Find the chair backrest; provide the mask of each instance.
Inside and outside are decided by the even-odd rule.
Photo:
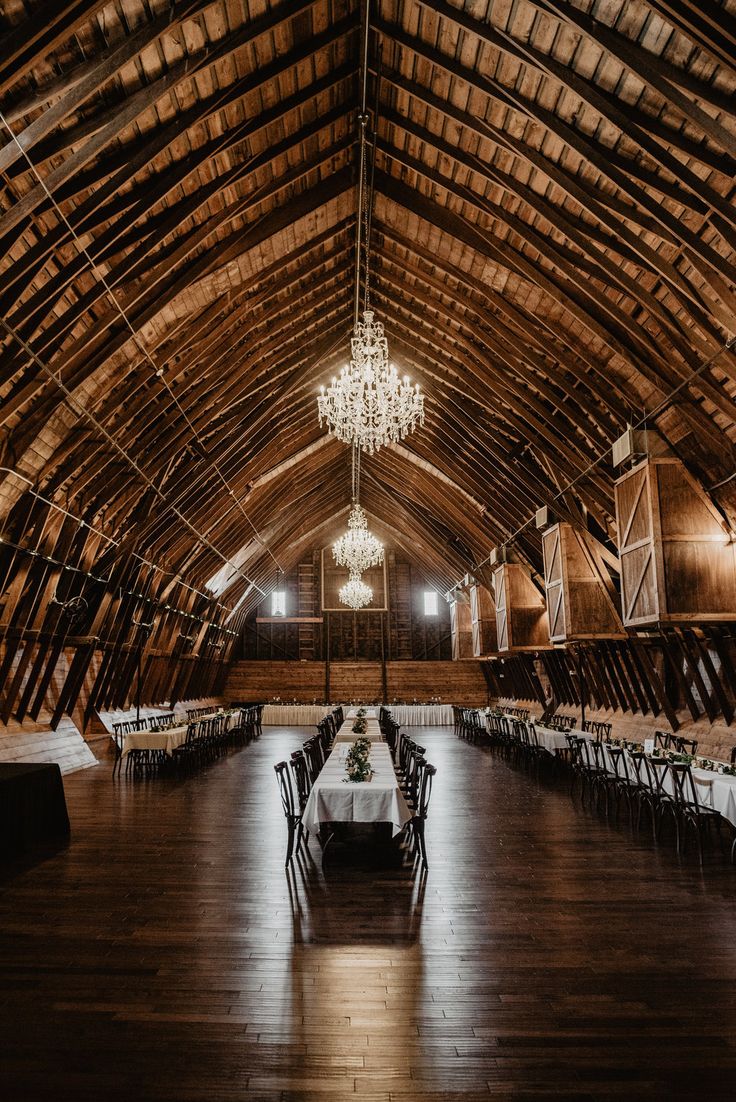
[[[199,724],[196,721],[188,723],[185,740],[185,744],[190,744],[197,740]]]
[[[303,809],[308,799],[311,787],[308,765],[303,750],[292,752],[290,763],[301,808]]]
[[[303,750],[308,764],[310,780],[313,784],[322,769],[324,762],[319,736],[316,736],[306,741],[303,745]]]
[[[673,796],[676,804],[681,807],[699,813],[701,805],[691,768],[690,763],[670,763],[670,773],[673,783]]]
[[[694,756],[697,752],[698,743],[698,739],[688,739],[681,736],[671,735],[671,747],[678,753],[686,753]]]
[[[582,730],[593,734],[600,739],[606,739],[610,738],[612,728],[612,724],[609,722],[590,720],[585,720],[582,726]]]
[[[567,733],[565,737],[570,753],[570,763],[574,769],[578,769],[582,767],[580,742],[587,740],[581,740],[578,736]]]
[[[672,736],[668,733],[657,730],[654,735],[654,746],[665,749],[670,749]]]
[[[591,739],[583,738],[577,738],[577,744],[580,755],[580,761],[582,768],[589,773],[599,771],[598,758]]]
[[[435,766],[425,762],[422,768],[421,778],[421,782],[418,793],[416,815],[422,819],[426,819],[428,812],[431,796],[433,784],[433,780],[436,774],[437,770]]]
[[[669,799],[670,795],[665,787],[666,778],[670,772],[670,764],[665,758],[651,757],[648,760],[651,773],[655,783],[655,792],[659,798]]]
[[[399,763],[402,770],[406,772],[409,756],[414,746],[416,745],[413,739],[408,736],[404,735],[400,742],[399,759]]]
[[[642,787],[652,790],[653,792],[657,790],[657,781],[652,769],[650,758],[642,751],[628,751],[628,756],[633,765],[635,772],[635,778],[638,784]]]
[[[290,773],[286,762],[282,761],[273,766],[276,773],[284,813],[287,818],[294,817],[297,813]]]

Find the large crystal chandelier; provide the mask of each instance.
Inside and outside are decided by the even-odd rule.
[[[342,603],[356,610],[363,608],[370,603],[373,597],[373,590],[362,579],[357,573],[351,573],[348,581],[339,591],[339,598]]]
[[[384,547],[368,529],[366,516],[361,506],[356,502],[352,508],[348,522],[348,531],[339,538],[333,546],[333,553],[336,564],[348,568],[350,573],[359,575],[371,567],[382,564],[384,557]]]
[[[356,322],[351,343],[352,361],[340,371],[339,378],[333,378],[328,388],[322,386],[318,401],[320,426],[326,421],[330,432],[343,442],[356,445],[369,454],[388,444],[398,442],[418,425],[424,424],[424,400],[417,383],[413,387],[407,375],[400,378],[394,365],[389,363],[387,341],[382,323],[374,319],[373,310],[365,309],[362,321]]]
[[[382,323],[375,319],[370,298],[370,244],[373,202],[373,179],[376,144],[374,140],[370,187],[367,172],[367,114],[368,47],[370,23],[370,0],[364,0],[362,7],[362,23],[361,108],[358,116],[359,136],[359,164],[356,230],[356,256],[353,304],[353,331],[351,341],[351,360],[325,390],[323,385],[317,400],[320,425],[326,423],[329,431],[342,441],[372,454],[388,444],[397,443],[424,421],[424,400],[418,384],[412,385],[407,375],[401,379],[394,365],[389,362],[387,341]],[[376,89],[376,111],[380,97]],[[361,274],[364,280],[361,295]]]

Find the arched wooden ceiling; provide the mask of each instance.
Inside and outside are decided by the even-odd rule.
[[[228,561],[238,570],[226,597],[237,602],[252,579],[263,590],[309,546],[338,534],[349,506],[349,454],[317,425],[314,393],[345,358],[352,318],[360,14],[358,0],[215,0],[86,0],[46,3],[0,0],[3,31],[0,46],[0,315],[2,319],[0,519],[10,517],[28,484],[134,550],[201,586]],[[435,584],[446,588],[550,500],[562,516],[587,518],[601,538],[615,536],[611,466],[597,461],[628,423],[658,409],[651,422],[708,487],[733,475],[736,356],[728,350],[701,371],[735,329],[736,4],[686,0],[515,0],[374,0],[369,48],[369,104],[378,101],[372,260],[372,300],[387,329],[393,358],[423,384],[428,412],[424,430],[363,463],[363,501],[378,533],[413,555]],[[518,537],[522,553],[538,562],[537,535],[530,526]],[[734,482],[714,493],[728,513]]]

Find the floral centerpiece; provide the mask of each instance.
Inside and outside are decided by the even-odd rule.
[[[367,730],[367,721],[365,717],[360,717],[355,719],[352,728],[352,732],[356,734],[364,734]]]
[[[660,747],[655,747],[652,756],[658,758],[665,758],[669,763],[676,764],[674,763],[692,764],[695,760],[694,755],[683,753],[679,753]]]
[[[372,768],[370,762],[370,749],[371,745],[369,739],[358,739],[349,749],[346,759],[346,769],[347,777],[345,782],[359,783],[369,781],[372,776]]]
[[[365,707],[361,706],[356,712],[356,718],[362,718],[366,716],[367,712]]]

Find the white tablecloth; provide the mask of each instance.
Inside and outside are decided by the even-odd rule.
[[[184,744],[188,727],[186,723],[158,732],[144,731],[131,733],[123,737],[122,757],[132,750],[164,750],[168,756],[172,755],[174,750]],[[199,723],[216,716],[218,712],[213,712],[192,721]],[[228,729],[230,725],[230,714],[229,714],[224,728]]]
[[[583,732],[565,732],[548,728],[535,724],[535,730],[539,744],[545,748],[549,753],[553,754],[559,750],[568,749],[567,737],[567,733],[574,733],[579,737],[583,736]]]
[[[187,724],[159,732],[144,731],[131,733],[123,737],[122,755],[124,756],[132,750],[164,750],[168,756],[172,755],[173,751],[185,742],[187,729]]]
[[[695,768],[692,772],[699,798],[701,803],[717,811],[734,826],[736,826],[736,777],[714,773],[706,770]]]
[[[733,825],[736,826],[736,777],[692,767],[691,772],[695,782],[698,799],[706,807],[716,810]],[[632,780],[636,780],[636,774],[633,763],[625,751],[622,760],[627,776]],[[663,787],[669,794],[673,796],[673,781],[669,771],[664,778]],[[608,771],[615,773],[613,760],[604,747]],[[574,730],[570,734],[590,739],[590,733]]]
[[[330,705],[322,704],[315,705],[301,704],[283,704],[274,703],[265,705],[262,717],[262,726],[312,726],[318,724],[332,710]]]
[[[358,706],[352,707],[345,713],[345,719],[353,719],[357,717],[357,712],[361,709]],[[370,708],[365,708],[365,714],[366,718],[377,719],[378,711],[374,706]]]
[[[452,706],[441,704],[419,704],[417,705],[390,705],[390,711],[396,723],[406,726],[452,726],[454,721]]]
[[[397,835],[412,816],[397,782],[388,746],[382,742],[374,742],[371,749],[371,764],[375,772],[371,781],[355,783],[346,780],[345,759],[350,743],[358,737],[350,732],[351,721],[340,730],[338,741],[313,786],[302,819],[308,830],[316,832],[323,826],[332,822],[391,823],[393,835]]]
[[[378,720],[374,718],[367,718],[365,734],[361,734],[351,731],[356,719],[348,717],[341,727],[336,737],[336,741],[340,743],[347,743],[351,744],[359,738],[367,738],[372,742],[380,742],[382,738]]]

